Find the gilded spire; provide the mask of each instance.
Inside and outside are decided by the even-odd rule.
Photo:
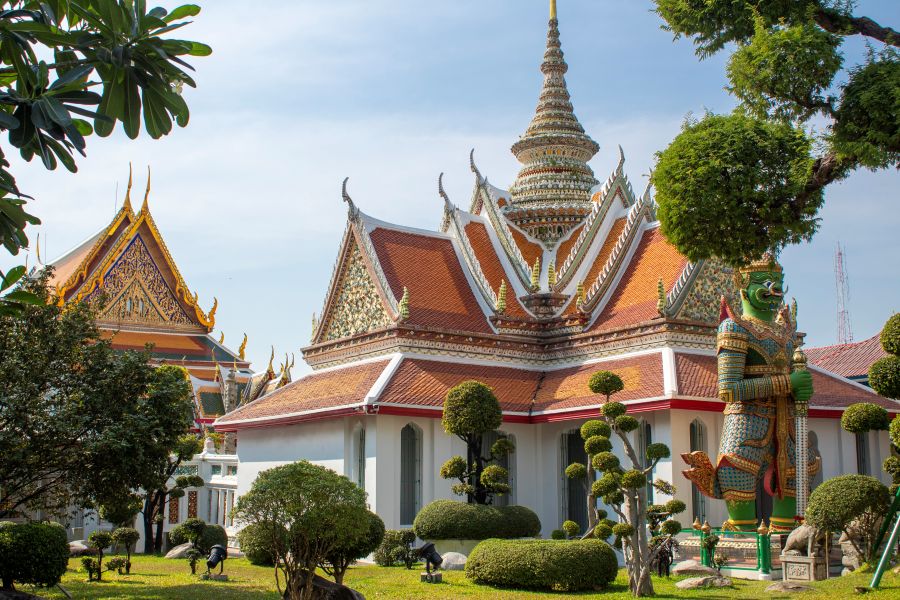
[[[123,204],[123,208],[127,208],[128,212],[133,212],[131,204],[130,193],[132,186],[133,181],[132,168],[132,164],[133,163],[129,162],[129,175],[127,187],[125,197]]]
[[[239,348],[239,357],[241,360],[245,360],[245,353],[248,340],[248,337],[246,333],[244,333],[242,342]]]
[[[272,346],[270,358],[267,369],[267,373],[269,374],[270,378],[274,378],[275,375],[273,367],[274,355],[274,346]]]
[[[525,133],[510,149],[523,166],[510,189],[511,203],[507,213],[513,221],[549,245],[553,244],[590,212],[590,189],[598,183],[587,163],[600,148],[586,133],[574,113],[564,75],[568,69],[560,44],[555,2],[551,2],[546,49],[541,69],[544,81],[535,114]]]
[[[148,164],[148,174],[145,193],[141,209],[141,212],[149,212],[148,200],[151,187],[151,176],[150,167]]]

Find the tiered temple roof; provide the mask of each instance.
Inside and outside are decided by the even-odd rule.
[[[98,322],[102,334],[118,350],[144,350],[148,343],[152,346],[151,354],[154,364],[176,364],[186,367],[193,385],[195,398],[195,416],[198,423],[209,423],[244,401],[249,402],[276,387],[279,381],[290,382],[290,366],[284,366],[277,377],[273,370],[251,377],[250,363],[245,358],[246,334],[238,352],[224,346],[224,336],[217,340],[210,335],[215,325],[216,299],[208,311],[202,310],[196,293],[192,293],[183,278],[158,229],[149,208],[150,180],[149,174],[141,209],[135,214],[131,201],[132,178],[130,174],[123,206],[108,225],[49,265],[53,270],[51,285],[55,286],[59,304],[104,298]]]
[[[312,340],[302,353],[315,372],[218,419],[215,427],[225,431],[360,413],[438,415],[448,388],[468,379],[479,379],[495,389],[507,421],[534,422],[580,418],[596,412],[597,399],[588,393],[587,378],[598,369],[614,370],[625,380],[625,389],[616,397],[632,405],[634,411],[673,408],[720,411],[715,373],[715,337],[721,298],[733,292],[731,269],[715,261],[690,262],[671,245],[660,230],[650,188],[637,196],[624,172],[625,157],[620,147],[618,165],[601,185],[586,164],[598,149],[574,116],[563,76],[567,69],[559,46],[558,24],[553,9],[542,71],[545,78],[537,112],[525,135],[512,148],[524,166],[509,191],[490,184],[469,156],[475,183],[468,212],[453,203],[438,180],[438,196],[443,200],[444,216],[441,231],[429,231],[383,222],[360,211],[344,187],[342,196],[348,207],[347,227],[320,319],[314,321]],[[866,399],[897,411],[899,404],[812,366],[817,391],[811,401],[811,416],[835,416],[849,403]]]
[[[831,372],[856,381],[867,382],[869,369],[873,363],[887,355],[880,342],[879,334],[862,341],[807,349],[806,352],[809,362],[821,368]]]

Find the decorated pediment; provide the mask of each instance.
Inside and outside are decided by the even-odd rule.
[[[703,262],[699,272],[684,295],[683,301],[675,316],[679,319],[690,320],[713,324],[717,324],[720,319],[720,300],[722,296],[730,297],[734,295],[734,285],[732,275],[732,269],[717,259],[711,259]]]
[[[323,316],[323,325],[318,341],[329,341],[347,337],[390,326],[394,323],[388,312],[366,265],[362,254],[353,237],[349,235],[347,242],[346,255],[338,275],[334,280],[329,303],[326,307]]]

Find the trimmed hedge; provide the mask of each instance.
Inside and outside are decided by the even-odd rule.
[[[48,587],[56,585],[66,571],[69,557],[69,548],[65,528],[55,523],[22,523],[0,522],[0,580],[4,585],[23,584]]]
[[[515,505],[500,507],[489,505],[470,504],[449,500],[436,500],[421,509],[414,520],[413,529],[418,537],[423,540],[461,539],[482,540],[490,538],[500,538],[504,539],[534,537],[538,535],[541,529],[541,523],[536,513],[527,507]]]
[[[208,555],[213,545],[221,545],[227,547],[228,543],[228,537],[224,528],[219,525],[206,524],[206,525],[197,541],[197,546],[203,554]],[[177,526],[168,532],[170,548],[190,541],[187,531],[182,525]]]
[[[544,589],[556,591],[574,591],[603,589],[616,578],[618,568],[616,555],[611,546],[605,542],[595,539],[567,541],[553,540],[507,540],[491,539],[478,543],[467,559],[465,570],[467,577],[477,583],[524,589]]]

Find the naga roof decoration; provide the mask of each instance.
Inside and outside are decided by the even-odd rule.
[[[439,415],[447,389],[467,379],[480,379],[495,389],[506,421],[527,423],[582,418],[596,412],[596,398],[587,394],[586,380],[598,369],[614,369],[626,382],[621,398],[637,412],[673,408],[721,411],[715,374],[716,331],[720,296],[733,294],[732,270],[717,260],[690,263],[661,233],[650,188],[637,197],[625,173],[621,146],[617,166],[601,186],[586,163],[598,149],[575,118],[564,79],[565,69],[553,2],[544,65],[544,86],[532,124],[512,149],[524,166],[508,191],[492,185],[474,163],[474,149],[469,156],[475,185],[469,212],[453,204],[438,177],[442,219],[439,231],[426,231],[379,221],[359,211],[343,185],[342,198],[348,205],[348,222],[320,319],[314,319],[312,344],[301,351],[315,371],[272,392],[278,379],[273,369],[252,377],[245,392],[243,406],[215,422],[224,431],[357,414]],[[812,410],[831,417],[848,402],[868,399],[900,413],[900,405],[812,367],[817,392],[811,401]]]

